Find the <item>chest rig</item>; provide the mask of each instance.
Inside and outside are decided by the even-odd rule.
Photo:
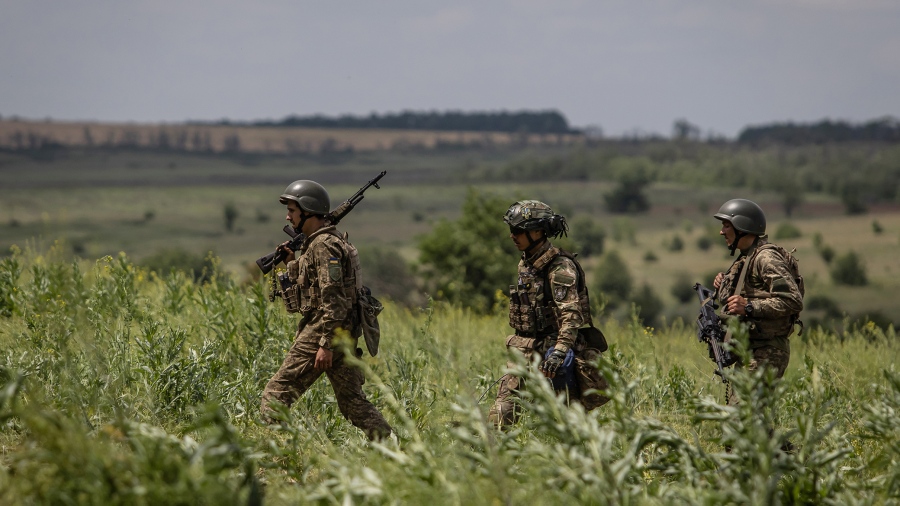
[[[301,250],[300,259],[289,263],[285,279],[280,280],[282,287],[281,294],[288,312],[297,312],[308,313],[321,308],[322,300],[319,278],[321,274],[338,277],[332,281],[340,282],[344,296],[356,306],[362,286],[361,272],[358,251],[348,240],[346,236],[339,233],[332,227],[328,227],[316,235],[311,236]],[[338,239],[336,242],[342,250],[341,258],[312,258],[308,253],[310,247],[315,240],[329,240],[323,237],[318,239],[318,235],[328,234]],[[317,270],[317,264],[326,263],[324,270]]]
[[[584,281],[584,273],[579,264],[574,261],[574,255],[552,246],[530,265],[524,261],[520,262],[517,283],[509,286],[510,300],[509,323],[518,335],[525,337],[543,338],[559,331],[559,310],[554,300],[548,276],[552,262],[560,256],[572,259],[578,273],[577,286],[568,287],[577,291],[580,308],[586,325],[591,325],[590,304]]]

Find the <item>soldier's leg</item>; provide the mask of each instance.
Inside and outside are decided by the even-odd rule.
[[[289,406],[312,386],[322,373],[314,369],[315,356],[318,349],[318,343],[306,343],[295,341],[292,346],[279,369],[267,384],[262,395],[261,406],[261,412],[264,419],[268,417],[270,410],[269,403],[274,400]]]
[[[524,387],[524,380],[511,374],[506,374],[501,378],[497,396],[490,410],[488,420],[494,425],[499,428],[511,425],[517,420],[520,408],[515,398],[519,390]],[[512,367],[513,363],[509,363],[506,367]]]
[[[774,370],[777,378],[783,377],[789,363],[790,353],[774,347],[763,347],[753,350],[753,358],[748,366],[748,370],[753,371],[763,367],[767,367]]]
[[[364,431],[367,437],[371,440],[381,439],[390,435],[392,431],[391,427],[374,405],[368,401],[362,388],[365,381],[364,375],[361,370],[346,363],[342,353],[335,351],[332,367],[326,373],[332,385],[340,411],[353,425]]]
[[[610,386],[605,378],[601,375],[597,367],[597,361],[600,355],[599,350],[588,348],[576,354],[575,359],[575,369],[576,379],[580,392],[580,401],[586,411],[590,411],[609,402],[609,398],[597,392],[591,392],[591,390],[604,391]]]

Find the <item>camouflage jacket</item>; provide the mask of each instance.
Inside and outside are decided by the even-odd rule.
[[[296,339],[305,342],[317,342],[319,346],[331,349],[333,339],[339,334],[349,335],[359,329],[356,307],[357,288],[361,285],[357,250],[332,226],[326,226],[312,233],[301,246],[299,259],[288,263],[288,277],[299,286],[300,311],[303,316]]]
[[[726,273],[717,293],[717,299],[723,304],[734,293],[741,270],[745,264],[749,262],[749,267],[741,293],[753,306],[752,317],[740,316],[741,320],[750,323],[750,349],[772,346],[789,352],[789,338],[797,316],[803,308],[802,296],[797,283],[790,271],[784,257],[774,248],[764,248],[768,243],[765,237],[761,237],[756,244],[742,253]]]
[[[510,326],[515,329],[518,336],[557,339],[556,347],[565,351],[576,346],[579,328],[591,325],[590,305],[582,271],[573,257],[548,243],[527,258],[523,255],[518,265],[517,285],[510,285]]]

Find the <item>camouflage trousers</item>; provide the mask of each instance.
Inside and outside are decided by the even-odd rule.
[[[576,392],[568,391],[568,402],[579,402],[586,411],[590,411],[608,402],[609,398],[595,392],[587,392],[591,390],[604,390],[608,387],[608,383],[599,372],[595,364],[601,353],[597,349],[587,348],[575,354],[575,368],[576,382],[578,387]],[[489,412],[489,421],[499,428],[505,427],[515,423],[518,418],[520,409],[516,399],[518,391],[525,388],[524,379],[511,374],[506,374],[501,378],[497,396]],[[524,355],[527,361],[531,361],[536,353],[542,358],[548,347],[542,342],[535,347],[533,340],[524,338],[513,339],[518,336],[511,336],[507,341],[507,347],[516,349]],[[511,368],[515,365],[511,362],[506,365]],[[559,394],[565,390],[556,390]]]
[[[775,372],[777,378],[783,377],[788,366],[791,353],[771,346],[765,346],[751,350],[752,356],[751,360],[746,366],[747,370],[751,372],[758,370],[763,367],[772,368]],[[733,389],[728,387],[727,405],[736,405],[740,402],[735,395]],[[739,362],[734,367],[744,367],[743,363]]]
[[[331,383],[340,412],[355,426],[364,431],[369,439],[377,439],[388,436],[392,430],[390,426],[379,411],[367,399],[362,389],[365,379],[362,371],[345,363],[344,354],[337,350],[333,352],[332,366],[324,371],[314,369],[315,358],[319,348],[318,343],[295,341],[279,369],[267,384],[262,395],[261,411],[264,418],[268,417],[270,410],[269,404],[274,400],[289,406],[307,391],[324,372]]]

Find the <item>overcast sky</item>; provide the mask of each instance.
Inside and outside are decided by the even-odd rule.
[[[126,0],[0,0],[0,115],[40,119],[157,122],[229,118],[233,120],[279,119],[288,115],[385,113],[406,110],[485,110],[558,109],[577,127],[597,125],[609,136],[638,132],[670,134],[673,121],[683,117],[703,130],[733,137],[746,125],[785,121],[808,122],[829,118],[860,122],[888,115],[900,117],[900,0],[564,0],[478,1]]]

